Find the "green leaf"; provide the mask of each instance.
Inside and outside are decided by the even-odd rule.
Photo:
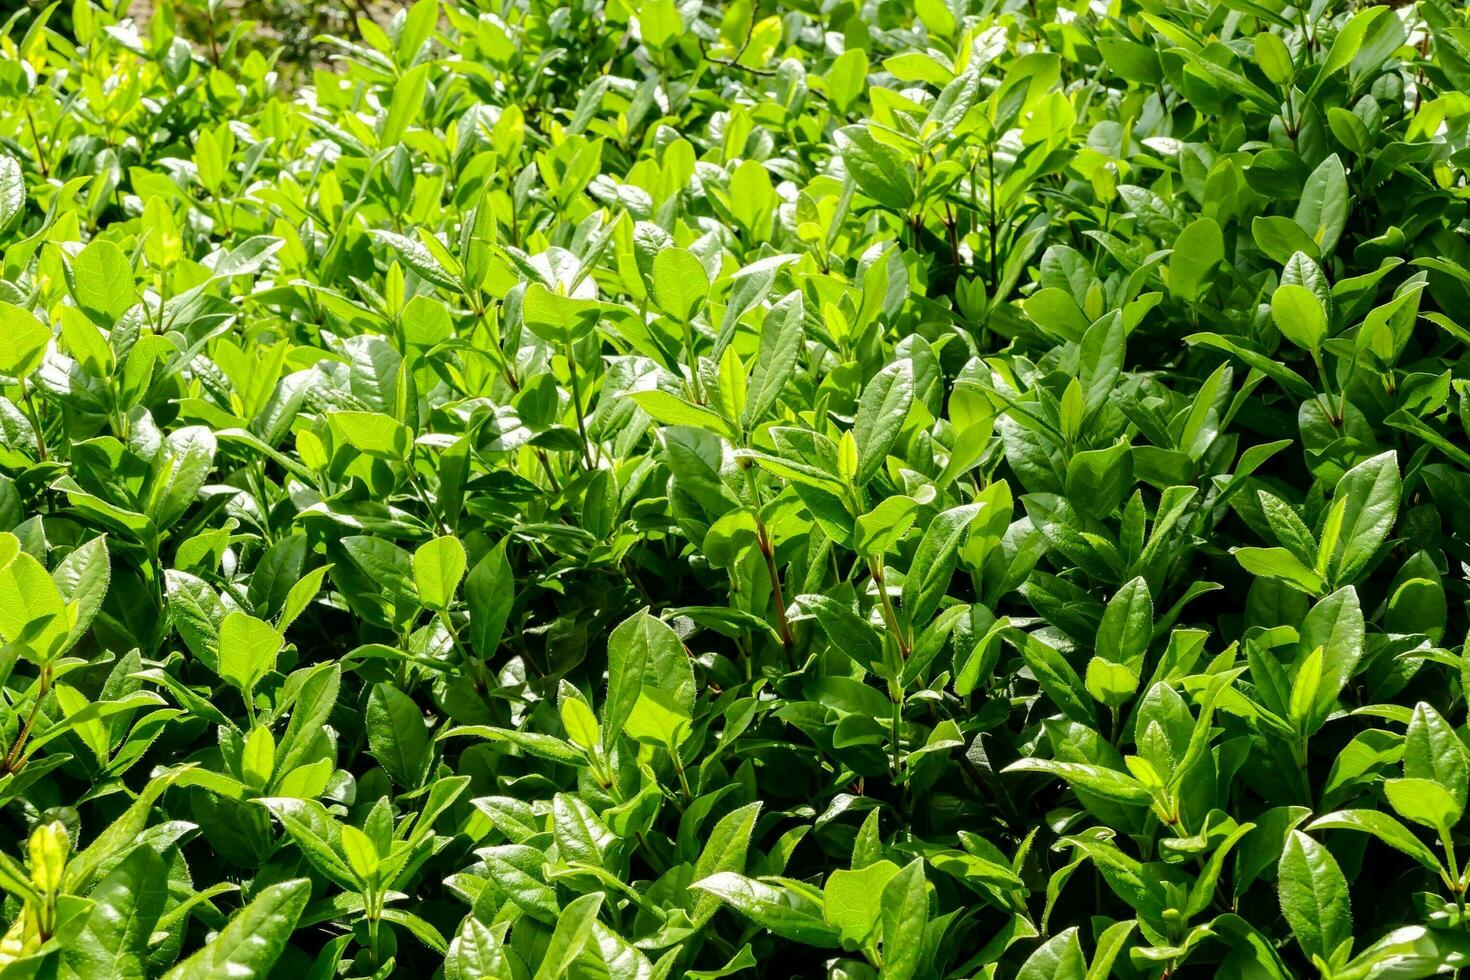
[[[645,45],[656,51],[663,51],[683,32],[684,26],[679,8],[673,0],[643,0],[638,9],[638,18],[640,34]]]
[[[1364,650],[1365,624],[1356,591],[1349,585],[1329,595],[1312,607],[1302,624],[1300,645],[1304,653],[1309,654],[1318,648],[1323,650],[1321,682],[1318,687],[1311,730],[1315,730],[1327,716],[1341,691],[1356,672]]]
[[[1328,335],[1328,326],[1326,312],[1320,299],[1307,287],[1294,284],[1285,284],[1277,287],[1272,296],[1271,305],[1273,321],[1284,337],[1299,348],[1313,352],[1319,351]]]
[[[420,64],[408,70],[396,82],[392,88],[392,97],[379,134],[379,145],[386,147],[402,141],[410,123],[420,116],[423,111],[429,76],[429,64]]]
[[[1406,733],[1403,748],[1403,770],[1406,777],[1433,781],[1448,792],[1462,810],[1466,805],[1470,779],[1470,761],[1464,744],[1454,730],[1430,704],[1421,702],[1416,705]]]
[[[1026,298],[1023,307],[1027,316],[1049,334],[1059,339],[1075,342],[1082,341],[1090,328],[1088,319],[1069,292],[1061,288],[1048,286],[1039,289]]]
[[[828,948],[838,947],[840,941],[840,931],[825,921],[819,895],[813,895],[784,879],[753,879],[734,872],[722,872],[694,882],[691,887],[712,894],[760,927],[784,938],[809,945]]]
[[[527,286],[522,301],[522,314],[526,327],[539,337],[562,348],[591,331],[602,311],[602,307],[595,301],[552,292],[539,282],[532,282]]]
[[[952,508],[937,515],[926,529],[913,558],[909,573],[905,576],[901,601],[911,623],[918,627],[924,625],[937,609],[948,589],[958,551],[971,524],[982,509],[983,504],[975,503]]]
[[[1420,778],[1387,779],[1382,787],[1394,811],[1402,818],[1437,831],[1446,838],[1453,827],[1464,813],[1464,805],[1444,787],[1437,782]]]
[[[660,309],[678,322],[688,324],[703,306],[709,291],[709,281],[703,265],[698,258],[686,249],[674,247],[660,250],[654,258],[652,269],[652,294]]]
[[[80,934],[64,951],[63,960],[78,976],[108,980],[129,980],[148,976],[147,960],[151,936],[168,900],[167,868],[164,861],[152,847],[145,844],[134,849],[91,890],[88,897],[95,904]]]
[[[195,954],[177,965],[165,975],[165,980],[243,980],[266,977],[282,954],[310,896],[310,882],[306,879],[295,879],[268,886],[261,890],[254,900],[238,912],[212,940]]]
[[[52,574],[52,579],[63,602],[75,609],[75,619],[61,652],[71,648],[86,634],[102,606],[111,582],[111,563],[106,535],[100,535],[75,549],[58,563]]]
[[[631,400],[661,424],[673,426],[687,426],[726,436],[733,439],[739,437],[727,420],[718,413],[701,405],[697,405],[669,392],[656,389],[631,393]]]
[[[307,760],[321,733],[321,727],[327,720],[336,704],[340,690],[342,670],[339,664],[325,664],[310,671],[296,687],[293,701],[290,705],[290,720],[277,745],[277,772],[290,773]]]
[[[906,980],[917,975],[923,965],[925,953],[925,932],[929,919],[929,899],[923,858],[916,858],[901,869],[882,889],[881,907],[884,977]]]
[[[1215,268],[1225,257],[1222,232],[1217,222],[1206,215],[1195,220],[1184,229],[1176,240],[1169,265],[1169,287],[1172,297],[1185,302],[1192,302],[1210,285]]]
[[[1326,588],[1326,581],[1319,573],[1284,548],[1269,548],[1241,547],[1232,549],[1232,554],[1244,569],[1254,575],[1285,582],[1294,588],[1311,595],[1318,595]]]
[[[370,752],[398,786],[417,788],[425,779],[432,756],[432,742],[421,712],[413,700],[389,684],[377,684],[372,689],[365,714],[366,731]]]
[[[1334,154],[1325,159],[1309,177],[1294,217],[1296,224],[1307,234],[1319,253],[1325,257],[1332,253],[1346,224],[1349,210],[1349,195],[1345,170],[1338,156]]]
[[[1153,47],[1123,38],[1104,36],[1094,40],[1107,68],[1126,80],[1149,85],[1157,84],[1162,77],[1158,54]]]
[[[1063,842],[1079,850],[1091,860],[1112,891],[1145,922],[1162,923],[1164,895],[1161,884],[1141,863],[1125,854],[1116,846],[1110,843],[1075,836],[1063,838]]]
[[[1262,31],[1254,37],[1254,51],[1257,63],[1267,78],[1278,85],[1288,83],[1295,73],[1295,68],[1288,48],[1279,36],[1268,31]]]
[[[1330,76],[1351,64],[1361,48],[1368,32],[1380,16],[1388,12],[1386,8],[1372,7],[1360,11],[1338,32],[1321,66],[1308,94],[1308,100]]]
[[[420,599],[427,608],[434,610],[447,610],[452,603],[460,582],[464,576],[467,562],[464,548],[456,538],[446,535],[431,540],[420,546],[413,555],[413,566],[416,586]]]
[[[915,382],[913,362],[905,359],[887,365],[864,387],[858,405],[853,431],[859,454],[858,468],[854,481],[858,486],[865,485],[880,471],[888,454],[897,441],[914,399]]]
[[[358,879],[342,856],[341,825],[332,819],[323,806],[314,800],[262,797],[255,800],[277,819],[311,867],[331,881],[348,888],[360,887]]]
[[[505,556],[507,539],[502,539],[500,543],[487,552],[465,579],[464,592],[470,619],[469,637],[472,649],[484,660],[493,655],[501,642],[515,598],[515,584],[513,574]]]
[[[963,122],[975,102],[981,73],[973,66],[946,84],[933,104],[925,120],[923,129],[927,145],[950,139]],[[948,11],[942,3],[933,3],[934,9]]]
[[[406,426],[389,416],[377,412],[342,411],[330,413],[329,418],[332,429],[347,444],[367,455],[390,461],[401,462],[407,459],[412,445],[412,435]]]
[[[0,155],[0,231],[4,230],[15,218],[23,212],[26,200],[26,192],[23,172],[19,163],[15,158],[8,155]]]
[[[1109,925],[1098,938],[1092,962],[1089,966],[1084,980],[1103,980],[1112,974],[1117,957],[1123,952],[1137,925],[1136,920],[1127,920]]]
[[[562,911],[548,942],[546,952],[535,975],[535,980],[551,980],[568,975],[573,963],[592,938],[593,928],[603,900],[602,894],[594,892],[574,898]]]
[[[1077,934],[1077,927],[1072,927],[1061,932],[1036,948],[1022,965],[1015,980],[1084,980],[1087,976],[1086,962]]]
[[[1306,829],[1310,831],[1322,829],[1348,829],[1371,834],[1386,844],[1413,858],[1430,871],[1440,871],[1443,866],[1436,854],[1429,847],[1418,840],[1409,829],[1388,814],[1377,810],[1360,809],[1336,811],[1316,819]]]
[[[474,736],[491,740],[506,742],[541,759],[566,765],[579,766],[586,762],[585,754],[564,740],[540,733],[519,731],[492,726],[468,725],[455,727],[442,732],[437,737],[441,739],[459,736]]]
[[[1401,492],[1401,484],[1396,453],[1389,451],[1364,461],[1346,472],[1338,482],[1333,495],[1334,504],[1343,507],[1340,529],[1333,555],[1333,581],[1340,583],[1352,582],[1374,558],[1397,519]]]
[[[147,515],[157,527],[169,527],[184,516],[196,501],[213,467],[217,450],[217,442],[213,433],[206,426],[186,426],[171,433],[166,440],[158,487],[147,509]]]
[[[1269,377],[1289,393],[1302,398],[1312,398],[1316,392],[1300,375],[1242,342],[1213,333],[1206,332],[1188,335],[1184,339],[1187,344],[1210,347],[1227,352],[1239,358],[1254,369]]]
[[[261,679],[275,667],[276,658],[284,642],[280,633],[268,623],[242,612],[236,611],[227,615],[219,626],[219,676],[233,684],[248,698]]]
[[[72,258],[70,284],[72,295],[78,307],[101,328],[111,328],[137,301],[132,268],[127,258],[119,247],[111,241],[99,239],[91,242]]]
[[[1140,576],[1125,584],[1107,604],[1097,633],[1096,653],[1109,661],[1126,665],[1136,674],[1142,674],[1145,654],[1153,635],[1153,602],[1147,582]]]
[[[1137,690],[1140,679],[1139,674],[1126,665],[1109,661],[1099,655],[1088,661],[1084,679],[1086,690],[1095,699],[1113,708],[1119,707],[1130,699]]]
[[[626,620],[613,631],[608,641],[608,690],[602,713],[604,740],[610,747],[625,729],[632,725],[630,732],[635,738],[660,731],[666,717],[688,721],[692,716],[695,691],[693,672],[681,641],[674,630],[645,610]]]
[[[849,48],[831,62],[826,77],[828,97],[838,112],[844,114],[851,110],[864,93],[870,64],[866,54],[861,48]]]
[[[757,801],[732,811],[720,819],[708,836],[694,867],[694,880],[702,880],[723,872],[743,873],[746,869],[749,844],[762,804]],[[718,899],[710,892],[697,897],[691,918],[696,926],[706,924],[718,908]]]
[[[29,311],[7,302],[0,302],[0,373],[18,378],[30,375],[40,364],[53,334]]]
[[[1071,665],[1057,650],[1035,636],[1027,634],[1022,642],[1022,657],[1049,698],[1072,720],[1089,725],[1095,724],[1095,717],[1082,679]]]
[[[78,360],[86,371],[98,377],[105,377],[111,374],[115,365],[115,357],[106,335],[75,307],[65,306],[61,308],[61,336],[72,356]]]
[[[1039,758],[1026,758],[1013,763],[1003,771],[1010,772],[1040,772],[1061,777],[1077,788],[1120,803],[1135,805],[1145,805],[1153,799],[1147,788],[1132,776],[1100,766],[1080,763],[1071,763]]]
[[[915,201],[915,174],[913,165],[894,148],[877,140],[867,126],[853,125],[836,130],[835,142],[848,173],[862,192],[884,207],[899,213],[906,211]]]
[[[510,961],[501,939],[493,930],[481,923],[472,914],[464,918],[459,931],[450,943],[444,966],[445,980],[496,980],[511,974]]]
[[[761,326],[761,340],[756,362],[751,372],[746,406],[741,420],[746,427],[754,426],[765,418],[777,404],[784,389],[795,371],[805,337],[804,319],[805,308],[801,293],[791,292],[779,299],[767,312]]]
[[[823,908],[826,921],[840,931],[843,942],[857,948],[868,946],[879,926],[882,913],[885,886],[900,872],[899,866],[888,861],[879,861],[859,869],[850,870],[839,869],[832,872],[823,886]]]
[[[1344,961],[1352,948],[1353,926],[1346,880],[1333,857],[1321,844],[1300,831],[1292,830],[1286,839],[1279,866],[1281,908],[1303,953],[1309,958],[1318,958],[1327,963]]]
[[[595,715],[590,707],[580,695],[573,696],[566,694],[567,688],[564,684],[559,710],[564,729],[572,741],[584,750],[590,750],[601,744],[601,731]]]

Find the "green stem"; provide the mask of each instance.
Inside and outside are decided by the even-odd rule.
[[[650,868],[660,876],[668,870],[647,838],[645,831],[640,829],[636,831],[635,836]]]
[[[892,700],[891,725],[891,756],[892,778],[897,787],[901,776],[901,732],[903,697],[901,690]]]
[[[37,161],[40,167],[43,178],[49,178],[49,169],[47,161],[48,154],[41,139],[31,110],[29,98],[23,100],[24,111],[36,148]]]
[[[906,660],[911,652],[911,646],[898,621],[887,592],[881,558],[870,560],[870,573],[875,583],[880,601],[883,617],[898,646],[902,658]]]
[[[782,646],[786,654],[789,668],[795,668],[793,653],[794,639],[786,613],[786,605],[778,568],[774,560],[773,546],[767,529],[760,514],[760,503],[757,485],[753,469],[747,465],[745,471],[751,499],[751,508],[757,531],[757,544],[765,562],[772,589],[772,599],[776,609],[777,624]]]
[[[997,239],[998,229],[996,202],[994,146],[993,140],[987,142],[987,197],[988,211],[987,222],[989,261],[989,284],[991,292],[990,302],[995,303],[1001,299],[997,291],[998,287]]]
[[[47,461],[48,455],[39,414],[34,401],[32,391],[23,375],[20,382],[24,400],[32,423],[38,456],[41,462]]]
[[[1441,842],[1444,848],[1450,877],[1452,881],[1450,889],[1454,898],[1459,915],[1461,928],[1465,928],[1465,890],[1460,877],[1460,872],[1452,840],[1448,828],[1442,828],[1440,832]]]
[[[573,342],[569,340],[566,347],[566,351],[573,402],[574,413],[578,430],[582,443],[584,461],[586,468],[590,471],[593,467],[592,453],[583,415],[579,376]]]
[[[694,335],[692,323],[687,319],[682,323],[686,355],[686,361],[689,366],[689,377],[686,382],[687,389],[691,400],[697,403],[703,402],[699,387],[698,363],[696,359],[694,348]]]
[[[692,802],[694,797],[687,779],[685,770],[676,748],[670,747],[669,750],[673,765],[683,794],[687,800]]]
[[[1294,746],[1294,754],[1306,806],[1310,808],[1314,806],[1312,787],[1308,772],[1308,762],[1307,739],[1301,735]]]
[[[412,451],[406,462],[407,479],[411,487],[430,518],[438,527],[441,534],[449,534],[450,530],[434,506],[432,500],[426,492],[416,474],[412,457]]]
[[[448,634],[454,647],[469,671],[474,677],[474,685],[481,700],[487,708],[493,711],[495,705],[489,694],[490,678],[488,666],[468,649],[458,635],[447,610],[438,610],[435,614]]]
[[[378,916],[369,912],[367,918],[371,961],[376,966],[379,962],[379,920]]]
[[[219,54],[216,37],[214,17],[212,9],[207,9],[207,33],[212,65],[217,69],[220,63]]]
[[[1322,407],[1328,416],[1330,421],[1336,421],[1332,411],[1331,400],[1333,393],[1333,387],[1319,349],[1312,347],[1310,354],[1316,368],[1324,390],[1324,394],[1321,398]]]
[[[544,474],[549,484],[553,494],[558,495],[561,493],[561,487],[551,468],[549,459],[545,450],[539,447],[533,447]]]
[[[479,303],[477,298],[466,297],[471,299],[478,320],[485,328],[486,334],[490,341],[490,351],[506,382],[514,393],[520,391],[520,384],[515,374],[514,366],[507,357],[497,329],[493,328],[488,316],[488,307]]]
[[[38,685],[38,689],[27,716],[14,742],[5,757],[2,768],[5,773],[13,772],[20,760],[22,751],[31,732],[41,703],[49,690],[51,679],[51,668],[49,664],[42,667]]]

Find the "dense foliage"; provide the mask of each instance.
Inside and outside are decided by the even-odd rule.
[[[290,92],[257,39],[213,1],[189,13],[217,30],[190,44],[167,4],[145,26],[82,0],[65,9],[13,15],[0,36],[0,837],[0,978],[669,977],[1418,977],[1470,965],[1466,616],[1470,513],[1469,15],[1444,0],[1287,6],[1278,0],[733,0],[424,0],[320,42],[337,58]]]

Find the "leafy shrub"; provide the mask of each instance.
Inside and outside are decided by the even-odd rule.
[[[340,62],[282,95],[275,61],[236,23],[200,44],[81,0],[66,11],[16,14],[0,33],[0,792],[9,843],[0,847],[0,977],[876,977],[1418,977],[1470,966],[1467,926],[1466,527],[1470,525],[1470,246],[1465,235],[1470,19],[1444,1],[1287,7],[1274,0],[713,4],[667,0],[423,0],[329,42]]]

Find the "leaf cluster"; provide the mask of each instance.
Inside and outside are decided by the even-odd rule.
[[[145,25],[106,4],[80,0],[0,23],[0,822],[0,977],[584,978],[913,978],[1423,977],[1470,967],[1470,742],[1465,600],[1470,597],[1470,237],[1470,14],[1442,0],[922,1],[422,0],[315,41],[335,65],[283,86],[279,54],[217,2],[162,3]]]

